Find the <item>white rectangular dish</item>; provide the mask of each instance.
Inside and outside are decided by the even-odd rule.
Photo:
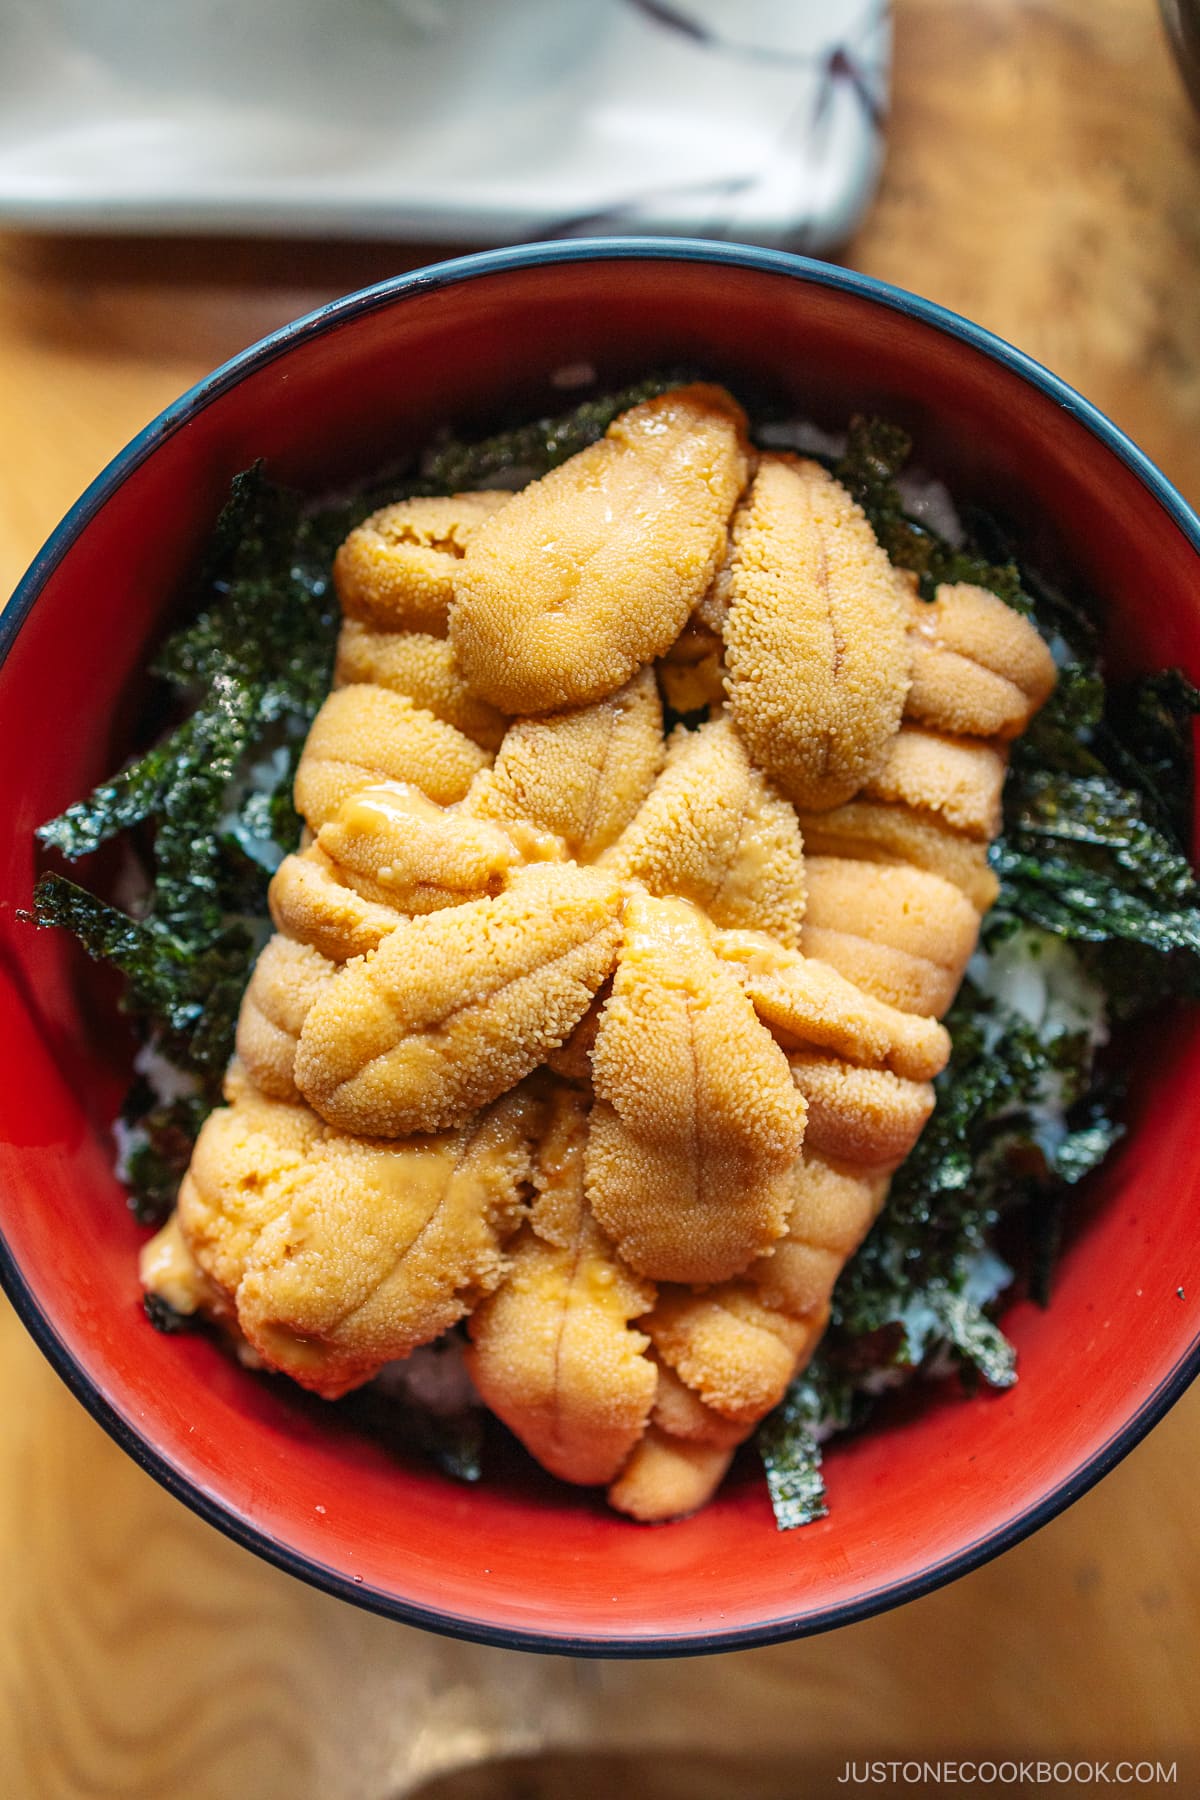
[[[46,229],[223,231],[489,242],[618,231],[684,232],[820,250],[844,240],[872,194],[881,163],[890,56],[889,0],[356,0],[165,0],[151,8],[130,0],[0,0],[0,222]]]

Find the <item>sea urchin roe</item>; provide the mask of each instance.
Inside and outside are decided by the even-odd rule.
[[[745,1428],[737,1421],[726,1418],[706,1405],[652,1349],[651,1356],[657,1371],[657,1381],[652,1419],[655,1426],[667,1436],[698,1443],[735,1447],[746,1435]]]
[[[373,951],[406,915],[427,913],[500,891],[510,870],[523,859],[550,859],[555,845],[473,819],[461,811],[440,808],[409,783],[389,782],[358,790],[324,823],[307,849],[285,858],[271,881],[271,914],[279,930],[339,964]]]
[[[864,515],[843,488],[818,464],[783,456],[763,457],[749,494],[734,521],[725,635],[730,712],[756,760],[798,805],[821,810],[848,800],[880,766],[901,719],[909,679],[909,653],[905,614],[889,564]]]
[[[458,810],[438,807],[411,785],[393,782],[363,789],[346,800],[304,851],[284,859],[270,886],[271,913],[285,940],[295,940],[290,952],[269,946],[260,969],[273,971],[277,957],[305,953],[332,974],[332,967],[373,952],[410,915],[431,913],[500,892],[509,876],[524,861],[561,861],[561,844],[524,825],[495,826]],[[292,1095],[292,1057],[287,1045],[263,1019],[257,1002],[264,974],[256,971],[243,1007],[242,1058],[256,1070],[268,1052],[278,1059],[287,1051],[285,1088],[270,1079],[261,1083],[267,1092]],[[298,1038],[313,994],[302,982],[286,1007],[289,1039]]]
[[[976,910],[976,920],[991,907],[997,897],[999,881],[989,865],[987,841],[960,833],[934,812],[923,812],[897,802],[857,798],[843,806],[821,813],[797,813],[810,857],[820,856],[886,864],[907,864],[955,885]]]
[[[370,900],[396,908],[401,913],[425,913],[499,891],[520,858],[512,840],[501,828],[437,806],[410,784],[394,782],[363,788],[347,799],[317,833],[315,848],[330,859],[339,879]]]
[[[720,388],[699,385],[671,391],[619,415],[604,438],[524,489],[473,535],[456,577],[449,631],[464,673],[476,692],[506,713],[543,712],[587,703],[613,691],[673,642],[710,582],[725,549],[728,520],[748,475],[747,424],[739,406]]]
[[[746,1272],[745,1280],[754,1284],[763,1304],[798,1318],[818,1313],[827,1306],[836,1282],[848,1258],[856,1251],[883,1205],[889,1182],[888,1170],[835,1161],[806,1146],[792,1173],[792,1202],[786,1237]]]
[[[640,881],[654,895],[683,897],[702,908],[713,922],[727,927],[755,927],[770,931],[785,945],[798,944],[805,899],[803,845],[794,810],[752,764],[744,744],[726,717],[718,717],[692,733],[679,726],[670,739],[666,765],[639,812],[603,862],[617,874]]]
[[[295,806],[313,831],[334,815],[341,803],[363,787],[389,780],[410,782],[440,805],[463,799],[475,774],[491,760],[486,753],[462,733],[405,697],[373,684],[357,684],[335,690],[322,705],[306,739],[295,781]]]
[[[478,775],[465,801],[465,810],[481,818],[508,821],[526,820],[559,836],[572,856],[587,863],[610,845],[635,814],[663,762],[662,712],[652,672],[646,668],[615,692],[587,706],[513,722],[501,745],[493,767]]]
[[[826,1326],[833,1286],[926,1118],[949,1042],[938,1021],[972,952],[991,881],[985,862],[1004,763],[995,743],[1023,726],[1054,679],[1048,653],[1024,623],[983,590],[944,586],[930,608],[890,566],[849,494],[813,462],[769,455],[739,509],[752,461],[740,411],[722,390],[697,386],[666,393],[615,418],[606,437],[521,493],[400,503],[353,532],[336,559],[344,616],[334,691],[315,718],[295,784],[308,832],[271,883],[275,938],[247,988],[226,1106],[205,1127],[182,1190],[176,1231],[147,1269],[237,1331],[266,1363],[333,1397],[468,1315],[480,1392],[549,1470],[571,1482],[608,1483],[611,1504],[639,1519],[671,1518],[707,1500],[738,1443],[806,1362]],[[658,681],[673,701],[714,709],[707,724],[664,741]]]
[[[878,1212],[887,1189],[888,1173],[833,1165],[806,1150],[795,1164],[789,1234],[739,1279],[698,1293],[667,1287],[645,1322],[660,1366],[653,1421],[661,1443],[648,1462],[654,1473],[653,1484],[639,1479],[637,1458],[631,1459],[630,1479],[610,1500],[627,1510],[643,1520],[668,1519],[694,1507],[697,1485],[695,1466],[685,1453],[693,1443],[730,1447],[744,1439],[809,1361],[825,1329],[834,1282]]]
[[[444,637],[457,571],[472,535],[484,521],[512,498],[509,492],[484,490],[453,495],[405,500],[378,510],[347,536],[334,561],[334,579],[343,614],[381,631],[414,630]]]
[[[359,620],[346,619],[339,634],[335,667],[335,685],[372,684],[405,696],[488,751],[497,749],[508,723],[500,712],[475,696],[463,679],[452,644],[443,639],[416,631],[380,632]]]
[[[735,967],[759,1016],[788,1047],[812,1046],[826,1049],[858,1065],[884,1067],[908,1079],[927,1080],[939,1073],[949,1058],[950,1040],[946,1030],[933,1019],[902,1011],[866,993],[829,964],[782,947],[764,932],[717,932],[711,942],[718,955]]]
[[[201,1267],[231,1297],[240,1331],[265,1360],[329,1399],[365,1381],[383,1364],[438,1336],[497,1284],[505,1268],[501,1246],[520,1222],[522,1188],[529,1175],[530,1108],[523,1096],[514,1094],[452,1134],[385,1145],[329,1132],[305,1109],[242,1100],[211,1115],[202,1132],[180,1203],[181,1228]]]
[[[366,900],[353,886],[348,886],[334,862],[314,843],[303,851],[285,857],[271,881],[268,895],[272,919],[280,933],[310,947],[337,965],[374,950],[400,921],[395,906]]]
[[[721,638],[703,623],[697,611],[693,613],[680,635],[659,660],[655,668],[665,703],[676,713],[682,715],[721,705],[725,697],[724,647]]]
[[[715,957],[695,911],[678,901],[635,898],[627,906],[620,961],[593,1050],[594,1105],[587,1151],[587,1191],[598,1221],[633,1268],[653,1279],[708,1283],[734,1274],[783,1234],[788,1173],[803,1140],[805,1111],[782,1052],[760,1025],[734,972]]]
[[[864,1068],[802,1050],[790,1053],[788,1060],[795,1082],[807,1101],[807,1147],[837,1161],[871,1167],[898,1164],[908,1155],[934,1107],[933,1085],[906,1080],[886,1070]]]
[[[336,965],[309,945],[276,934],[261,951],[243,998],[237,1026],[236,1053],[261,1093],[278,1100],[299,1101],[294,1078],[295,1053],[303,1023],[316,997],[335,972]]]
[[[643,1322],[653,1342],[659,1377],[652,1417],[661,1452],[648,1460],[654,1471],[653,1486],[638,1479],[637,1458],[631,1459],[631,1479],[620,1492],[636,1496],[635,1516],[645,1520],[674,1517],[695,1505],[696,1469],[686,1455],[669,1455],[669,1440],[728,1448],[743,1440],[809,1360],[826,1326],[834,1283],[878,1213],[888,1189],[888,1171],[832,1163],[806,1147],[792,1168],[788,1234],[735,1280],[699,1293],[664,1287],[654,1310]]]
[[[568,1038],[614,963],[620,935],[621,890],[611,879],[573,865],[537,864],[519,871],[505,893],[402,922],[371,957],[342,969],[306,1017],[296,1061],[296,1084],[320,1115],[338,1128],[384,1138],[459,1124],[481,1105],[514,1086]]]
[[[592,1069],[591,1060],[601,1016],[609,994],[609,984],[605,983],[597,993],[579,1024],[559,1050],[551,1051],[546,1058],[548,1067],[562,1078],[590,1090]]]
[[[142,1246],[138,1261],[139,1280],[145,1293],[156,1298],[181,1318],[189,1318],[202,1311],[215,1309],[220,1303],[219,1292],[203,1274],[193,1256],[181,1228],[178,1211],[174,1210],[161,1228]]]
[[[725,1475],[734,1455],[734,1448],[712,1442],[671,1437],[651,1423],[607,1494],[608,1503],[616,1510],[638,1521],[648,1523],[686,1516],[709,1502]]]
[[[932,605],[913,600],[911,616],[912,683],[906,705],[907,716],[952,734],[1009,739],[1021,734],[1054,688],[1056,672],[1051,652],[1031,623],[994,594],[971,584],[940,585]]]
[[[624,1266],[595,1223],[584,1197],[583,1160],[587,1128],[587,1105],[577,1090],[557,1089],[550,1099],[550,1115],[536,1153],[534,1179],[538,1192],[528,1223],[509,1249],[509,1274],[503,1286],[471,1315],[468,1367],[484,1400],[550,1472],[569,1482],[604,1483],[615,1475],[644,1430],[656,1389],[656,1371],[645,1355],[649,1340],[630,1323],[653,1306],[655,1289]]]
[[[699,1295],[674,1287],[664,1290],[644,1324],[658,1355],[710,1409],[748,1429],[779,1402],[796,1369],[798,1358],[818,1337],[825,1320],[796,1319],[766,1306],[754,1288],[743,1280],[726,1283]]]
[[[323,1134],[322,1122],[306,1107],[268,1099],[239,1071],[227,1090],[229,1104],[212,1112],[201,1129],[179,1194],[178,1213],[184,1237],[203,1274],[230,1298],[234,1297],[261,1232],[287,1205],[291,1184],[303,1168],[309,1151]]]
[[[933,813],[948,826],[974,839],[988,841],[998,833],[1001,820],[1001,794],[1005,770],[1005,755],[993,746],[976,740],[956,738],[907,724],[892,738],[883,761],[863,788],[868,799],[898,802],[916,810]]]

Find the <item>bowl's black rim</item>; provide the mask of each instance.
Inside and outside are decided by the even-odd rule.
[[[73,1356],[29,1288],[0,1231],[0,1283],[43,1354],[85,1408],[138,1465],[209,1523],[277,1567],[352,1604],[437,1633],[513,1650],[605,1657],[685,1656],[760,1647],[850,1624],[925,1595],[1010,1548],[1073,1504],[1133,1449],[1200,1374],[1200,1336],[1132,1417],[1066,1479],[1028,1509],[921,1572],[820,1611],[782,1616],[748,1627],[671,1635],[597,1636],[519,1629],[411,1604],[302,1555],[255,1526],[149,1446]],[[1072,416],[1133,472],[1200,554],[1200,519],[1156,466],[1098,409],[1035,360],[991,333],[930,301],[868,276],[783,252],[699,240],[641,238],[583,240],[519,246],[462,257],[390,279],[337,300],[287,325],[222,365],[159,415],[114,458],[81,496],[39,552],[0,617],[0,665],[4,662],[48,578],[111,495],[165,440],[250,373],[268,365],[302,339],[317,337],[405,297],[516,268],[591,261],[646,260],[701,262],[780,275],[855,295],[948,333],[1019,376]]]

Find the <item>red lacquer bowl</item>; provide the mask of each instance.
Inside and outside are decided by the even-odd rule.
[[[832,427],[869,408],[911,426],[922,464],[1018,523],[1030,557],[1093,592],[1118,666],[1180,664],[1200,678],[1200,523],[1160,475],[1099,413],[1021,354],[932,305],[854,274],[755,249],[627,240],[499,251],[402,278],[331,305],[234,360],[161,416],[101,476],[50,540],[0,622],[0,789],[6,797],[0,985],[0,1225],[4,1283],[33,1335],[80,1399],[140,1463],[203,1516],[275,1563],[335,1593],[411,1622],[514,1647],[619,1654],[674,1653],[761,1644],[864,1617],[966,1571],[1052,1517],[1113,1465],[1178,1397],[1199,1364],[1200,1026],[1194,1016],[1155,1036],[1128,1139],[1091,1190],[1068,1245],[1051,1310],[1016,1303],[1003,1320],[1020,1349],[1021,1382],[1011,1392],[970,1400],[937,1390],[829,1456],[830,1517],[806,1530],[778,1534],[751,1455],[702,1514],[661,1528],[639,1528],[522,1462],[475,1489],[455,1485],[273,1379],[246,1374],[202,1336],[161,1337],[144,1322],[134,1266],[141,1237],[111,1170],[110,1120],[123,1083],[123,1042],[72,942],[17,921],[34,880],[34,829],[121,760],[123,723],[151,644],[236,472],[261,456],[277,478],[317,489],[372,471],[449,421],[465,429],[562,405],[548,372],[589,361],[607,385],[670,365],[693,365]]]

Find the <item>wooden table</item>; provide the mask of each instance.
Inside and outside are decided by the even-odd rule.
[[[441,1641],[354,1611],[262,1565],[193,1517],[134,1467],[71,1400],[7,1311],[0,1315],[0,1793],[105,1800],[384,1800],[486,1756],[602,1744],[620,1758],[645,1748],[667,1753],[650,1762],[552,1766],[486,1784],[451,1779],[438,1794],[481,1795],[795,1796],[833,1792],[845,1758],[1000,1756],[1177,1759],[1180,1789],[1196,1791],[1200,1768],[1200,1562],[1193,1533],[1200,1462],[1200,1393],[1193,1394],[1102,1486],[1026,1544],[965,1580],[901,1611],[821,1639],[742,1656],[648,1667],[525,1657]],[[883,194],[847,260],[957,308],[999,331],[1076,383],[1133,434],[1194,501],[1200,497],[1200,142],[1147,0],[899,0],[895,110]],[[320,300],[425,258],[384,246],[0,240],[0,589],[6,592],[68,503],[135,429],[218,360]],[[761,1751],[761,1771],[706,1772],[670,1753],[738,1748]]]

